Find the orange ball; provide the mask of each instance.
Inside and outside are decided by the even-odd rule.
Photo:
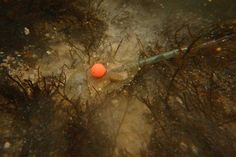
[[[104,76],[105,75],[107,71],[104,65],[99,63],[95,63],[97,64],[94,64],[91,68],[90,72],[92,76],[96,78],[100,78]]]

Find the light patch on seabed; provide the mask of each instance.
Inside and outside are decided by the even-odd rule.
[[[152,127],[145,118],[145,115],[150,113],[149,112],[148,108],[142,103],[134,97],[124,94],[120,94],[119,96],[115,95],[110,97],[104,101],[105,107],[97,113],[97,117],[98,124],[104,124],[102,132],[108,135],[112,141],[113,151],[113,156],[121,156],[121,153],[125,153],[126,155],[131,156],[140,157],[140,151],[145,151],[149,142],[152,131]]]

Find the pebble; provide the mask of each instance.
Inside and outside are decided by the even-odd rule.
[[[116,99],[113,99],[112,102],[112,104],[118,104],[120,102]]]
[[[191,148],[193,153],[198,154],[198,148],[194,145],[193,144]]]
[[[45,52],[49,55],[53,53],[51,51],[47,51]]]
[[[32,58],[37,58],[38,57],[35,53],[34,55],[33,53]]]
[[[165,7],[161,2],[160,6],[163,10]]]
[[[116,109],[119,105],[119,101],[117,99],[113,99],[112,102],[112,103]]]
[[[218,52],[222,51],[222,49],[223,48],[219,47],[217,48],[216,49],[217,53]]]
[[[183,151],[187,151],[188,147],[188,145],[186,143],[182,142],[180,143],[180,147]]]
[[[30,34],[30,30],[26,27],[24,27],[24,33],[25,35],[29,35]]]
[[[212,78],[214,82],[217,82],[218,80],[218,78],[216,74],[214,72],[213,74],[213,78]]]
[[[50,35],[51,34],[47,33],[46,32],[45,37],[50,37]]]
[[[176,97],[176,101],[180,103],[181,104],[183,104],[183,102],[181,98],[180,97]]]
[[[128,95],[128,91],[127,90],[123,90],[123,93],[126,97]]]
[[[110,74],[110,80],[115,82],[118,81],[123,81],[127,79],[128,77],[128,72],[120,72],[118,73],[119,72]]]
[[[11,147],[11,143],[9,142],[5,142],[3,148],[5,149],[9,149]]]

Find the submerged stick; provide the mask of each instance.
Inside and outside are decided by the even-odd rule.
[[[136,63],[132,63],[120,66],[120,67],[109,70],[113,72],[114,72],[122,70],[128,70],[137,67],[141,67],[145,65],[154,64],[159,62],[165,60],[176,57],[180,52],[186,52],[188,48],[186,47],[184,47],[184,48],[171,50],[172,51],[165,52],[151,57],[140,60]],[[207,46],[213,45],[219,43],[223,43],[227,41],[228,41],[236,36],[236,33],[232,33],[234,34],[224,36],[224,37],[214,40],[206,42],[195,47],[192,49],[198,49],[203,48]]]
[[[176,56],[180,53],[179,49],[175,49],[175,50],[170,51],[160,54],[144,59],[143,59],[138,62],[139,66],[144,66],[144,65],[157,63],[157,62],[165,60],[172,58]],[[187,50],[187,48],[183,48],[180,50],[185,51]]]

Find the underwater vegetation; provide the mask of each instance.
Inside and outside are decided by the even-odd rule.
[[[180,2],[159,0],[116,0],[19,0],[0,0],[0,152],[0,156],[5,157],[168,157],[233,157],[236,153],[236,27],[236,5],[233,0],[222,1],[208,0],[191,1],[185,0]],[[167,52],[177,52],[173,57],[166,56]],[[159,61],[153,61],[153,56],[159,56]]]

